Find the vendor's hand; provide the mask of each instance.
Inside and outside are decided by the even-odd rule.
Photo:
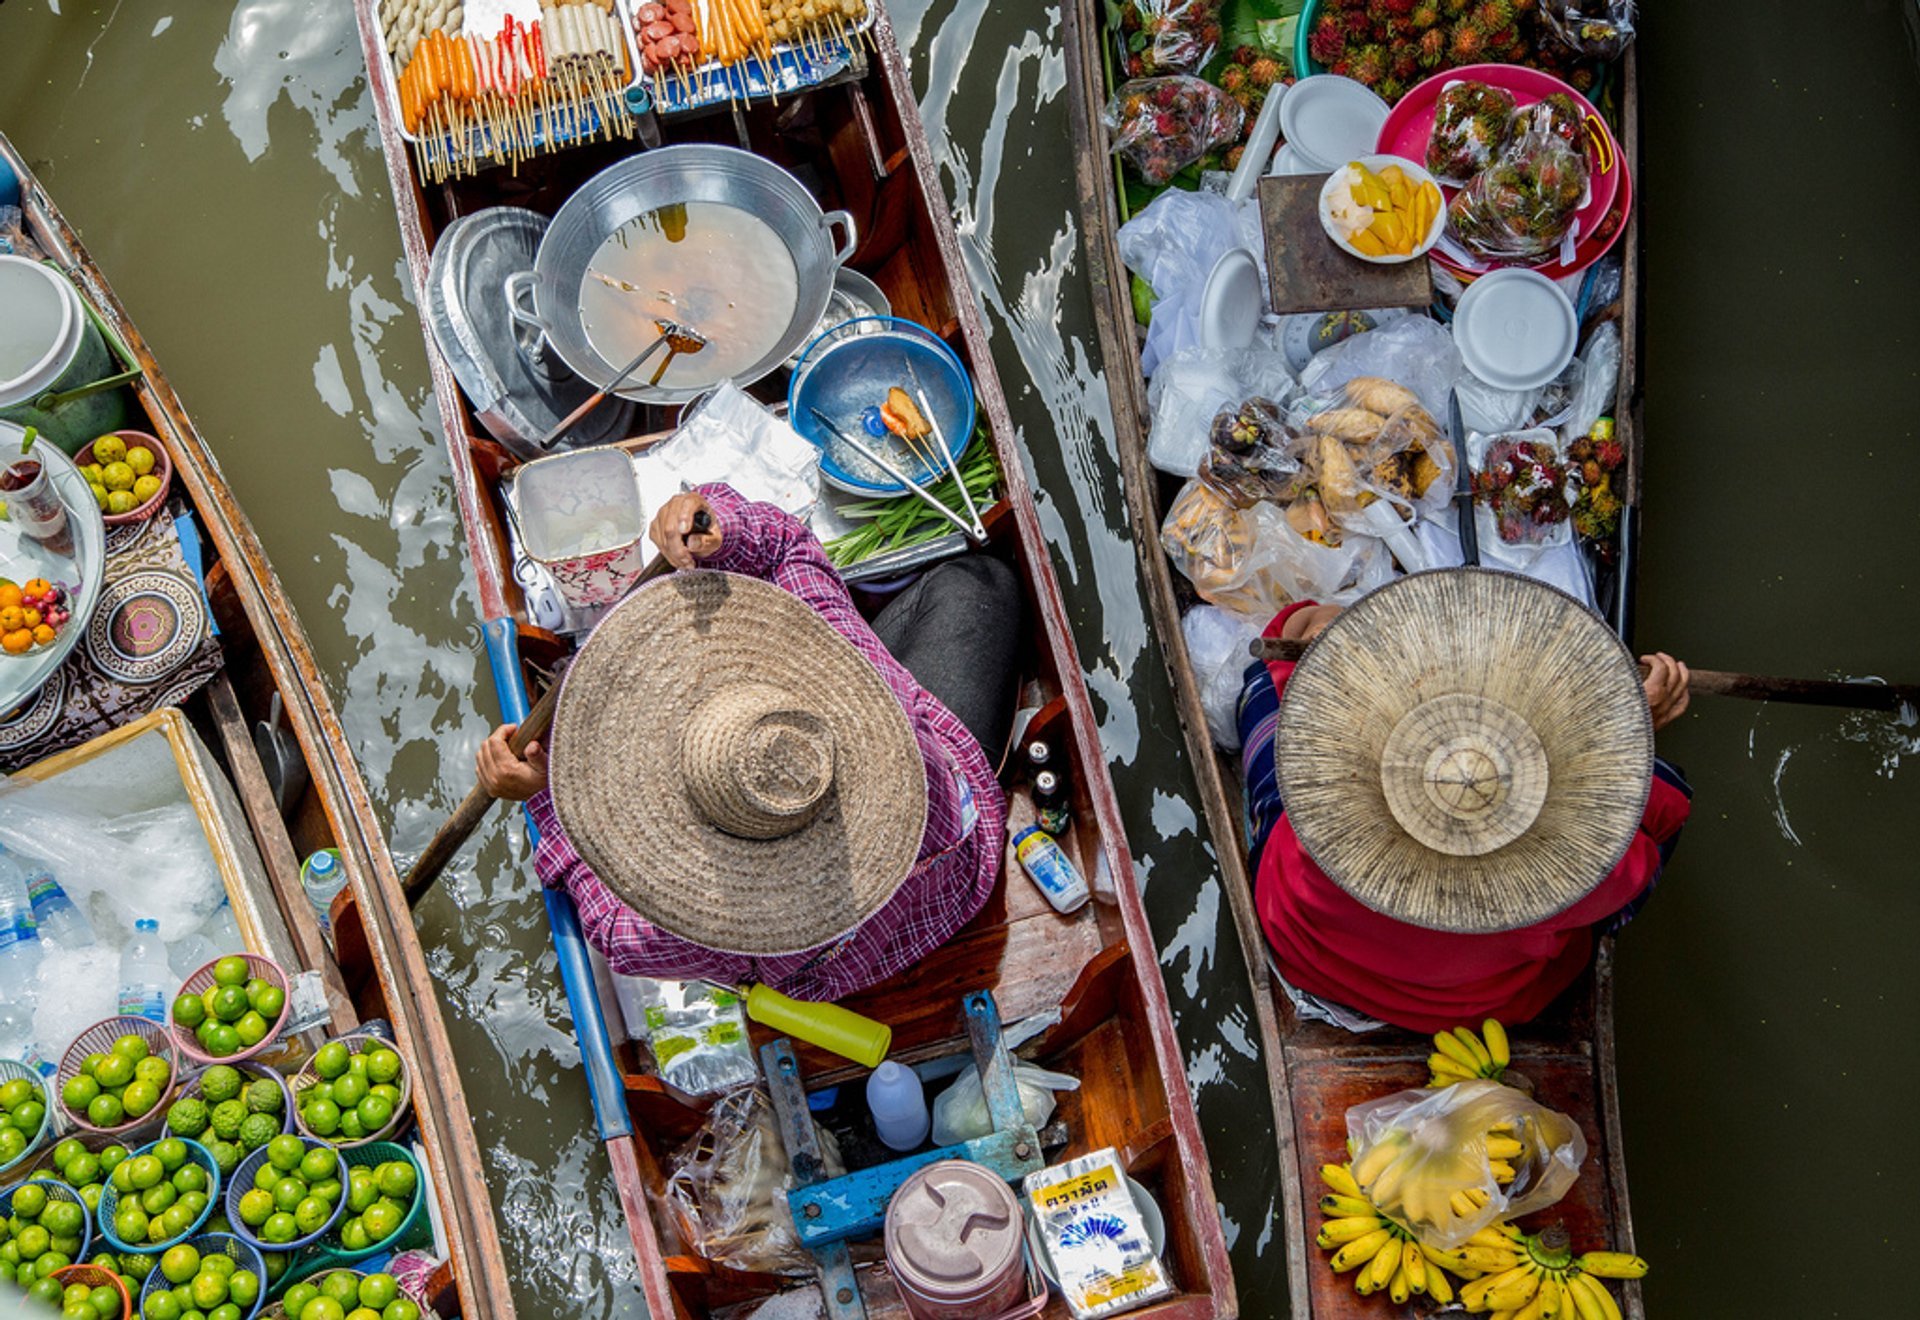
[[[698,493],[681,493],[668,500],[657,513],[650,527],[651,539],[672,566],[683,569],[692,567],[697,559],[707,559],[719,553],[723,540],[718,516],[707,501]],[[694,531],[695,516],[701,512],[707,515],[710,526],[706,532]]]
[[[1304,642],[1314,640],[1342,612],[1343,606],[1315,604],[1296,611],[1283,626],[1282,637],[1287,640]]]
[[[525,801],[548,786],[548,760],[544,749],[537,741],[528,744],[523,755],[516,754],[508,743],[518,727],[514,723],[497,727],[479,748],[476,767],[479,783],[496,800]]]
[[[1643,684],[1652,718],[1653,728],[1657,731],[1679,717],[1687,708],[1690,700],[1688,667],[1664,652],[1640,657],[1640,663],[1646,669]]]

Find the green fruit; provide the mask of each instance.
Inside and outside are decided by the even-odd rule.
[[[183,1309],[170,1292],[156,1292],[146,1300],[141,1312],[142,1320],[179,1320]]]
[[[110,1091],[126,1085],[134,1076],[134,1059],[116,1052],[104,1056],[93,1071],[93,1078],[103,1090]]]
[[[250,1048],[261,1043],[267,1036],[269,1028],[267,1020],[256,1011],[250,1009],[233,1025],[242,1048]]]
[[[182,994],[174,1002],[171,1012],[174,1023],[187,1030],[191,1030],[199,1026],[205,1019],[206,1015],[204,1002],[196,995]]]
[[[312,1068],[315,1074],[324,1080],[331,1081],[347,1072],[351,1055],[347,1046],[338,1040],[326,1044],[316,1053],[312,1061]]]
[[[362,1167],[355,1167],[349,1170],[348,1185],[348,1211],[356,1216],[374,1203],[381,1194],[377,1174]]]
[[[207,1314],[206,1320],[244,1320],[244,1311],[230,1300]]]
[[[368,1095],[369,1084],[361,1077],[350,1072],[333,1082],[333,1098],[343,1111],[355,1106]]]
[[[321,1294],[339,1303],[343,1308],[357,1305],[359,1281],[350,1271],[339,1270],[328,1274],[321,1282]]]
[[[264,1223],[259,1235],[263,1241],[275,1244],[283,1244],[293,1242],[298,1235],[296,1221],[290,1213],[276,1212]]]
[[[135,1199],[128,1199],[120,1202],[113,1219],[113,1232],[123,1242],[137,1244],[147,1241],[148,1227],[148,1217]]]
[[[11,1127],[0,1127],[0,1166],[9,1165],[25,1152],[28,1140],[20,1131]]]
[[[63,1290],[59,1282],[50,1278],[40,1277],[28,1287],[28,1296],[34,1300],[47,1302],[56,1305],[61,1303]]]
[[[393,1116],[393,1105],[382,1097],[370,1094],[362,1099],[356,1107],[356,1114],[363,1127],[370,1133],[380,1132],[389,1124]]]
[[[247,1086],[245,1097],[246,1106],[250,1112],[261,1114],[279,1114],[283,1112],[284,1097],[280,1086],[271,1080],[260,1079]]]
[[[197,1163],[188,1163],[180,1168],[173,1176],[172,1181],[174,1188],[183,1194],[203,1192],[207,1189],[209,1179],[205,1168]]]
[[[266,1282],[270,1285],[277,1282],[285,1273],[292,1258],[290,1254],[285,1252],[263,1251],[261,1256],[265,1269]]]
[[[91,1289],[88,1294],[87,1303],[101,1320],[118,1320],[122,1310],[118,1292],[113,1288],[102,1285]]]
[[[402,1220],[402,1212],[393,1202],[383,1199],[377,1201],[362,1214],[361,1223],[371,1242],[382,1242],[399,1230]]]
[[[342,1186],[339,1178],[331,1178],[310,1184],[309,1190],[311,1194],[324,1200],[330,1205],[335,1205],[339,1202],[342,1192]]]
[[[345,1320],[380,1320],[379,1313],[373,1309],[362,1306],[348,1312]]]
[[[103,1052],[92,1052],[84,1058],[81,1065],[81,1071],[91,1075],[95,1072],[100,1063],[107,1057]]]
[[[260,1280],[251,1270],[237,1269],[228,1279],[229,1299],[244,1312],[253,1306],[260,1294]]]
[[[302,1117],[307,1128],[316,1135],[329,1138],[338,1131],[342,1112],[330,1099],[317,1099],[306,1105],[302,1112]]]
[[[243,987],[249,977],[250,967],[245,957],[237,955],[229,955],[218,960],[214,965],[213,978],[216,986],[225,987]]]
[[[164,1138],[155,1143],[150,1153],[159,1160],[164,1170],[170,1174],[179,1170],[188,1160],[189,1152],[185,1142],[177,1138]]]
[[[291,1214],[308,1193],[305,1184],[296,1177],[285,1177],[275,1184],[272,1194],[277,1210]]]
[[[206,1131],[210,1118],[208,1106],[201,1100],[189,1097],[175,1102],[167,1111],[167,1129],[185,1138],[196,1138]]]
[[[158,1088],[151,1082],[137,1078],[127,1086],[122,1094],[122,1103],[127,1116],[134,1118],[143,1117],[157,1106],[160,1096]]]
[[[92,1100],[101,1093],[101,1086],[95,1078],[83,1072],[77,1074],[66,1082],[61,1091],[62,1100],[69,1110],[78,1113],[83,1113]]]
[[[196,1306],[203,1310],[211,1309],[226,1301],[228,1289],[225,1276],[217,1273],[205,1272],[195,1276],[192,1282],[193,1298]]]
[[[305,1143],[296,1135],[284,1134],[275,1137],[267,1143],[268,1161],[273,1168],[283,1173],[290,1172],[299,1166],[306,1151]]]
[[[264,1159],[256,1168],[253,1178],[253,1183],[256,1188],[270,1192],[280,1179],[282,1175],[280,1171],[274,1168],[270,1161]]]
[[[0,1110],[10,1110],[38,1093],[36,1085],[24,1078],[14,1077],[0,1084]]]
[[[222,985],[214,992],[211,1005],[214,1017],[225,1023],[235,1022],[250,1010],[244,990],[236,985]]]
[[[339,1132],[339,1138],[348,1141],[359,1141],[368,1135],[355,1110],[344,1110],[341,1114]]]
[[[317,1296],[307,1303],[298,1316],[298,1320],[345,1320],[345,1312],[340,1303],[328,1296]]]
[[[88,1122],[98,1128],[111,1128],[119,1126],[124,1121],[124,1108],[120,1100],[112,1094],[103,1093],[95,1097],[89,1104],[86,1111]]]
[[[169,1183],[161,1183],[140,1193],[139,1198],[141,1206],[151,1216],[162,1214],[177,1201],[178,1195]]]
[[[300,1201],[293,1212],[296,1225],[303,1236],[315,1233],[322,1229],[332,1217],[333,1207],[323,1200],[314,1196],[308,1196]]]
[[[85,1219],[85,1212],[79,1204],[63,1199],[51,1199],[39,1217],[40,1224],[56,1239],[77,1236]]]
[[[276,1116],[260,1113],[251,1115],[242,1122],[238,1135],[239,1144],[249,1152],[266,1145],[281,1132],[281,1124]]]
[[[303,1180],[309,1183],[313,1183],[332,1177],[338,1168],[338,1156],[331,1148],[314,1148],[306,1151],[299,1163],[299,1173]]]
[[[171,1240],[183,1237],[192,1227],[198,1213],[182,1202],[169,1207],[161,1217],[162,1235],[160,1240]]]
[[[373,1241],[359,1218],[345,1220],[339,1229],[342,1245],[347,1251],[364,1251],[373,1245]]]
[[[102,1157],[83,1149],[71,1159],[62,1171],[69,1186],[81,1188],[98,1182],[105,1167]]]
[[[377,1083],[391,1083],[397,1080],[402,1070],[402,1061],[399,1054],[391,1049],[380,1047],[370,1051],[367,1056],[367,1070],[370,1080]]]
[[[251,1228],[258,1228],[274,1213],[275,1203],[273,1194],[257,1187],[244,1193],[239,1200],[238,1211],[242,1223]]]
[[[55,1167],[64,1173],[68,1165],[76,1155],[89,1153],[83,1143],[76,1138],[70,1137],[62,1140],[53,1148],[52,1159]]]
[[[172,1078],[171,1066],[165,1059],[158,1056],[150,1056],[138,1061],[134,1067],[135,1079],[147,1081],[162,1091],[168,1086]]]
[[[110,1052],[135,1063],[150,1056],[151,1048],[145,1037],[133,1032],[119,1036],[114,1042]]]
[[[245,1153],[237,1143],[215,1140],[207,1148],[223,1178],[230,1176],[242,1160]]]
[[[288,1316],[297,1318],[307,1302],[320,1295],[318,1286],[310,1282],[300,1282],[289,1287],[281,1300],[283,1308]]]
[[[234,1258],[222,1252],[204,1256],[202,1263],[202,1271],[216,1274],[223,1278],[230,1277],[237,1267]]]
[[[239,1096],[246,1084],[245,1077],[236,1068],[221,1064],[208,1068],[201,1078],[199,1088],[201,1094],[208,1103],[216,1105],[232,1100]]]
[[[18,1245],[20,1258],[24,1261],[34,1261],[51,1249],[51,1234],[39,1224],[28,1224],[17,1231],[15,1239]]]
[[[285,991],[276,985],[265,983],[258,990],[249,992],[249,1001],[254,1010],[271,1023],[277,1020],[284,1009],[286,1001]]]
[[[399,1296],[398,1284],[391,1274],[375,1273],[365,1276],[360,1283],[358,1297],[361,1305],[378,1310],[387,1306]]]
[[[160,1265],[161,1274],[172,1284],[186,1284],[198,1273],[201,1261],[200,1252],[191,1245],[182,1244],[169,1249],[161,1256]]]
[[[234,1098],[230,1098],[214,1106],[211,1115],[211,1128],[215,1138],[223,1140],[234,1140],[238,1137],[241,1127],[248,1115],[244,1102]]]

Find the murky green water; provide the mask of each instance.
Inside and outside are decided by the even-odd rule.
[[[0,8],[0,125],[53,184],[220,454],[305,619],[398,849],[418,848],[468,783],[471,751],[493,713],[463,556],[348,4],[293,0],[16,0]],[[1908,546],[1920,507],[1914,317],[1920,273],[1905,249],[1920,202],[1920,120],[1908,4],[1861,0],[1814,34],[1802,7],[1754,0],[1740,6],[1659,6],[1646,40],[1650,490],[1640,638],[1710,667],[1920,677],[1920,601]],[[1912,1258],[1910,1185],[1920,1174],[1905,1097],[1920,1076],[1912,844],[1919,731],[1860,716],[1704,701],[1670,739],[1701,795],[1679,862],[1622,945],[1621,1058],[1636,1211],[1656,1317],[1890,1315]],[[1147,893],[1207,1133],[1246,1315],[1284,1315],[1269,1112],[1251,1042],[1244,973],[1191,797],[1181,744],[1135,584],[1073,199],[1057,12],[1002,0],[895,0],[1001,369],[1027,443]],[[518,830],[500,820],[421,915],[496,1193],[524,1314],[641,1314]],[[1844,1269],[1821,1259],[1844,1240]]]

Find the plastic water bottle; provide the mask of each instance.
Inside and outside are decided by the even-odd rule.
[[[332,901],[347,885],[347,875],[338,849],[328,848],[316,851],[303,862],[301,872],[303,886],[323,934],[331,941],[330,909]]]
[[[15,858],[21,865],[25,875],[25,884],[40,937],[45,947],[73,950],[88,947],[97,942],[93,928],[59,883],[54,871],[46,863],[15,854]]]
[[[0,995],[7,999],[31,999],[42,954],[32,903],[27,893],[23,871],[14,855],[0,848]]]
[[[32,1000],[10,996],[0,1002],[0,1058],[22,1062],[33,1068],[44,1077],[51,1077],[57,1069],[56,1062],[47,1058],[39,1049],[34,1036],[34,1008]]]
[[[868,1077],[866,1096],[880,1140],[896,1151],[910,1151],[919,1147],[927,1138],[931,1121],[921,1079],[913,1070],[893,1060],[886,1060]]]
[[[195,972],[222,956],[221,948],[204,933],[197,930],[181,940],[172,942],[169,964],[176,981],[184,981]]]
[[[118,1011],[121,1015],[146,1017],[156,1022],[164,1022],[166,993],[172,977],[156,920],[143,918],[136,921],[134,934],[121,953]]]

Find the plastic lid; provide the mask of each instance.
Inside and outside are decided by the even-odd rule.
[[[1018,1202],[1002,1178],[981,1166],[961,1160],[944,1160],[925,1166],[901,1185],[887,1208],[884,1237],[888,1263],[907,1288],[926,1299],[962,1301],[996,1286],[1020,1261],[1025,1227]]]
[[[16,255],[0,255],[0,307],[5,307],[9,333],[0,337],[0,406],[8,406],[36,396],[51,387],[66,368],[83,333],[78,295],[58,274],[35,261]]]
[[[1503,390],[1527,390],[1555,379],[1573,357],[1578,341],[1578,319],[1570,299],[1554,282],[1534,271],[1508,267],[1491,272],[1472,283],[1458,301],[1453,322],[1455,341],[1466,367],[1476,378]]]
[[[1331,74],[1322,74],[1300,79],[1287,96],[1281,110],[1282,131],[1287,142],[1301,162],[1326,172],[1352,159],[1374,153],[1380,130],[1387,120],[1390,108],[1377,94],[1355,80]]]
[[[306,868],[311,872],[324,874],[337,868],[341,864],[331,850],[322,849],[309,856],[306,861]]]
[[[143,918],[135,921],[135,929],[138,931],[157,931],[158,927],[158,923],[156,919]]]
[[[1222,255],[1211,271],[1204,290],[1200,321],[1202,347],[1214,350],[1244,349],[1253,343],[1264,307],[1258,267],[1253,254],[1244,248],[1234,248]]]

